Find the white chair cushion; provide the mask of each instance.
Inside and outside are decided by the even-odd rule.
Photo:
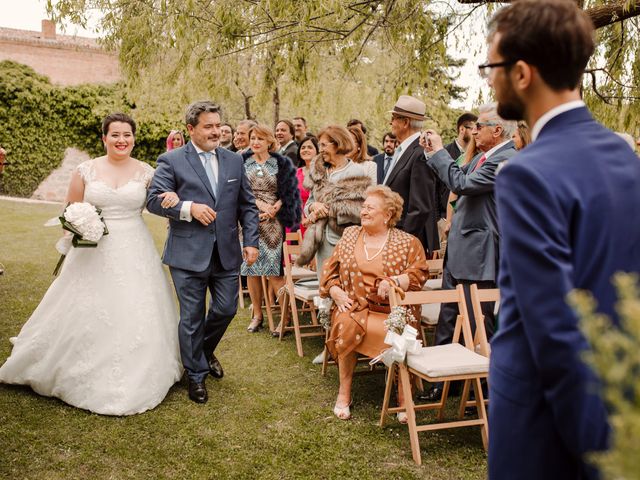
[[[441,303],[436,303],[432,304],[423,304],[421,307],[421,321],[429,325],[437,325],[441,307]]]
[[[407,363],[409,367],[421,373],[430,377],[440,377],[469,374],[487,373],[489,368],[489,359],[470,350],[458,343],[422,348],[420,353],[407,355]]]
[[[437,278],[439,279],[428,279],[425,283],[422,290],[428,291],[431,290],[441,290],[442,288],[442,278]]]
[[[294,285],[294,293],[295,297],[303,299],[307,301],[311,301],[315,296],[319,296],[319,291],[316,287],[315,289],[309,288],[301,287]]]
[[[291,269],[292,279],[311,278],[317,278],[317,272],[303,267],[299,267],[294,264]]]

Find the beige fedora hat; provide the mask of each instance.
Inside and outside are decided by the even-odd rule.
[[[412,119],[421,120],[425,120],[426,105],[423,102],[411,96],[405,95],[401,95],[398,99],[392,110],[388,112]]]

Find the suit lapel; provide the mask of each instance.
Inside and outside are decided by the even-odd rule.
[[[215,204],[216,199],[211,186],[203,165],[197,152],[190,141],[185,148],[185,152],[187,161],[191,166],[194,170],[204,185],[206,189],[213,199]]]
[[[405,166],[409,161],[413,154],[414,149],[417,144],[419,147],[419,138],[410,143],[406,150],[400,156],[390,172],[387,180],[384,185],[390,185],[398,174]]]
[[[228,168],[229,164],[226,160],[227,150],[223,148],[219,147],[215,149],[218,160],[218,182],[217,189],[219,198],[223,188],[226,184],[229,176]]]

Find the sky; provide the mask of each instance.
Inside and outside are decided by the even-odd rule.
[[[477,73],[477,65],[484,62],[486,55],[486,49],[484,39],[484,31],[477,26],[484,24],[484,19],[477,11],[459,28],[454,31],[447,39],[447,46],[451,55],[455,58],[464,59],[465,63],[461,69],[455,69],[454,72],[460,74],[456,83],[465,89],[467,95],[461,100],[452,102],[451,106],[457,108],[471,109],[477,102],[481,89],[486,100],[488,89]],[[47,18],[46,9],[46,0],[0,0],[0,27],[37,31],[41,31],[41,20]],[[71,25],[66,26],[65,34],[89,37],[95,37],[100,36],[93,30],[97,22],[93,21],[89,30],[85,30],[79,27]],[[60,27],[57,27],[58,32],[62,33]],[[447,2],[442,2],[441,5],[448,5]],[[442,8],[450,8],[449,5]]]

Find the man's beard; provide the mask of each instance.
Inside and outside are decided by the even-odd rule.
[[[392,156],[394,152],[391,148],[387,148],[389,149],[384,149],[385,154],[389,155],[387,156]]]
[[[525,106],[515,93],[510,83],[504,96],[507,98],[498,101],[497,112],[500,117],[505,120],[513,120],[515,121],[524,119],[525,113]]]

